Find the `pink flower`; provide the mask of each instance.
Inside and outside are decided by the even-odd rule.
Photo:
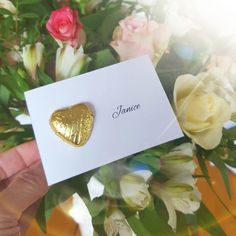
[[[156,65],[166,50],[168,46],[169,40],[171,35],[170,31],[167,26],[163,24],[159,24],[154,21],[149,21],[146,17],[142,16],[129,16],[119,22],[119,26],[114,29],[113,36],[113,40],[110,44],[116,51],[120,57],[120,61],[124,61],[133,58],[144,55],[149,55],[155,65]]]
[[[61,42],[68,44],[75,48],[82,44],[84,44],[85,40],[85,35],[82,29],[84,27],[83,26],[79,20],[78,16],[78,12],[75,10],[73,10],[68,7],[63,7],[59,9],[52,12],[48,21],[46,25],[47,30],[49,31],[51,35],[59,44],[59,45],[63,44]]]

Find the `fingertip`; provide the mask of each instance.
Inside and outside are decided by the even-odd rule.
[[[7,150],[6,152],[0,153],[0,181],[6,178],[8,178],[14,175],[27,167],[29,167],[35,163],[40,160],[40,157],[36,142],[35,141],[32,141],[25,143],[18,146],[14,148]]]

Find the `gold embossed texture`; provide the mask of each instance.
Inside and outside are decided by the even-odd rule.
[[[93,128],[93,124],[94,118],[92,113],[88,106],[84,104],[79,104],[66,108],[61,109],[56,111],[52,114],[49,122],[52,129],[55,133],[58,136],[66,142],[76,146],[83,146],[88,140],[91,134]]]

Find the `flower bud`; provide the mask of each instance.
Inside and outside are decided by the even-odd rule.
[[[180,173],[188,173],[192,175],[194,173],[196,166],[193,160],[193,145],[190,143],[186,143],[181,145],[180,145],[171,150],[169,153],[164,156],[160,157],[161,163],[161,171],[167,175],[168,176],[173,176]]]
[[[104,223],[104,227],[105,231],[108,236],[130,236],[134,235],[132,233],[131,227],[128,224],[124,215],[120,210],[116,209],[114,210],[113,210],[109,217],[106,217]]]
[[[6,9],[7,10],[13,14],[15,14],[17,11],[16,7],[15,7],[11,1],[7,0],[0,0],[0,8]]]
[[[66,45],[66,46],[62,48],[58,48],[56,58],[56,79],[57,81],[66,79],[80,74],[86,65],[87,66],[90,59],[87,55],[84,54],[83,49],[81,46],[79,49],[75,49],[69,45]]]
[[[23,63],[29,75],[34,79],[36,79],[36,73],[37,67],[44,68],[44,61],[43,56],[44,48],[45,48],[43,44],[39,42],[35,43],[37,44],[31,45],[29,44],[24,47],[23,48],[22,56],[23,60]]]
[[[149,204],[151,200],[151,196],[148,190],[148,185],[145,181],[144,178],[138,175],[134,174],[126,174],[128,175],[123,175],[120,180],[120,188],[121,194],[124,200],[127,204],[130,207],[136,210],[142,210],[146,208]]]

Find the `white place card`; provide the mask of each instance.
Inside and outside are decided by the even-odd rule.
[[[47,180],[49,185],[56,183],[106,164],[152,147],[183,136],[182,132],[169,102],[150,59],[146,56],[120,63],[62,81],[45,86],[26,92],[26,98],[29,111],[41,157]],[[75,147],[65,142],[54,133],[50,126],[49,121],[51,114],[56,110],[63,108],[72,106],[81,103],[90,104],[94,111],[95,118],[92,133],[87,143],[83,146],[79,147]]]

